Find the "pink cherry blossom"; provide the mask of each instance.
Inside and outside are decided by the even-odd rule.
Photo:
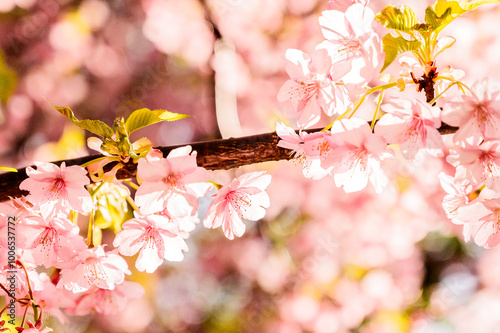
[[[71,209],[81,213],[89,213],[93,208],[93,203],[90,195],[84,186],[90,183],[85,169],[77,165],[66,167],[65,162],[59,167],[53,163],[37,162],[35,164],[37,168],[27,167],[26,172],[29,177],[20,184],[21,189],[29,191],[31,193],[27,196],[27,200],[35,204],[40,205],[40,209],[44,217],[62,212],[62,215],[67,215],[67,210]]]
[[[455,220],[457,215],[458,209],[466,205],[469,201],[468,194],[472,189],[467,180],[459,181],[443,172],[439,174],[440,183],[443,189],[447,193],[442,201],[442,205],[445,212],[448,218],[452,220],[452,222],[457,223]],[[458,224],[462,224],[459,221]]]
[[[459,179],[464,178],[474,185],[484,183],[489,189],[500,190],[500,140],[487,140],[478,146],[472,146],[467,144],[462,148],[450,149],[450,153],[446,159],[448,162],[457,168],[455,178]]]
[[[205,168],[197,167],[196,158],[196,151],[191,152],[191,146],[185,146],[171,151],[166,158],[160,158],[156,155],[149,155],[145,158],[140,159],[138,165],[138,179],[142,182],[135,196],[135,202],[140,208],[140,212],[147,215],[162,211],[166,208],[169,213],[175,216],[181,216],[192,215],[198,206],[198,197],[203,196],[206,186],[202,183],[209,179]]]
[[[139,255],[136,262],[136,268],[140,271],[153,272],[162,264],[164,260],[175,261],[181,261],[184,257],[182,251],[189,251],[183,238],[179,235],[179,231],[177,225],[164,215],[142,215],[134,212],[135,218],[126,221],[123,225],[123,230],[116,235],[113,245],[117,248],[122,255],[131,256],[139,252]]]
[[[328,167],[333,166],[333,171],[335,183],[337,187],[342,187],[346,193],[359,191],[365,188],[369,180],[377,193],[381,192],[384,186],[388,185],[388,180],[381,168],[381,161],[394,156],[394,152],[390,149],[386,149],[387,143],[382,137],[372,133],[370,127],[366,121],[358,118],[336,120],[331,128],[332,135],[329,139],[336,148],[331,153],[329,159],[324,161],[323,167]]]
[[[411,101],[403,99],[392,99],[381,107],[386,113],[377,123],[375,129],[375,133],[382,135],[390,144],[399,144],[403,155],[406,159],[413,160],[415,156],[420,149],[425,149],[434,156],[442,155],[443,142],[440,134],[437,128],[441,126],[440,113],[441,111],[439,107],[432,107],[428,103],[424,103],[419,100]]]
[[[124,274],[132,274],[128,269],[126,261],[119,255],[112,252],[106,253],[101,245],[88,249],[79,253],[80,261],[76,264],[74,268],[61,270],[61,279],[59,280],[58,287],[64,286],[67,289],[76,293],[85,291],[94,286],[104,289],[114,289],[116,285],[124,282]]]
[[[233,239],[234,236],[241,237],[245,230],[245,225],[242,220],[242,218],[253,221],[256,221],[264,217],[266,208],[270,205],[269,197],[265,191],[271,180],[271,176],[262,171],[256,171],[242,175],[220,189],[215,198],[209,207],[204,222],[204,226],[208,228],[216,228],[221,226],[225,235],[228,239]]]
[[[306,178],[311,178],[316,180],[324,177],[328,174],[330,170],[321,168],[321,159],[329,155],[332,148],[325,137],[332,134],[329,132],[321,132],[309,133],[301,131],[298,135],[292,128],[288,127],[282,123],[277,123],[276,128],[276,132],[281,139],[278,143],[278,146],[283,148],[292,150],[291,155],[293,155],[295,160],[302,164],[303,169],[303,173]]]
[[[28,294],[29,290],[28,283],[28,279],[32,291],[43,290],[43,284],[36,270],[36,266],[26,261],[21,261],[25,267],[28,274],[27,277],[24,270],[21,265],[15,263],[14,267],[10,267],[8,264],[0,266],[0,284],[6,286],[9,291],[11,284],[11,282],[15,281],[15,294],[23,297]],[[0,295],[2,296],[6,295],[4,291],[0,289]]]
[[[190,233],[195,229],[200,220],[197,213],[193,215],[187,215],[183,217],[175,217],[169,214],[166,209],[163,211],[158,213],[158,215],[162,215],[168,218],[171,223],[175,224],[178,229],[179,235],[184,239],[189,238]]]
[[[17,332],[30,333],[46,333],[53,332],[53,329],[47,327],[41,330],[42,324],[41,320],[37,321],[34,325],[30,320],[27,320],[28,328],[15,328],[19,331]]]
[[[470,144],[478,144],[484,139],[492,139],[497,138],[500,130],[500,85],[496,82],[484,79],[476,82],[471,88],[470,94],[464,95],[449,102],[444,105],[441,117],[444,122],[452,126],[458,126],[459,130],[455,133],[453,138],[456,143],[464,144],[466,142]]]
[[[84,316],[94,311],[100,314],[107,315],[119,312],[125,308],[129,299],[136,299],[142,297],[145,292],[143,287],[137,283],[129,281],[122,281],[124,282],[118,285],[113,290],[105,289],[101,289],[94,286],[78,296],[75,302],[75,305],[66,309],[67,312],[72,315]]]
[[[53,281],[46,273],[42,272],[39,276],[40,280],[43,284],[43,289],[33,291],[35,299],[44,302],[44,313],[50,313],[51,316],[57,318],[62,323],[68,323],[69,318],[68,318],[65,310],[75,305],[75,300],[74,302],[75,295],[71,292],[63,288],[61,289],[57,288]]]
[[[322,49],[316,50],[311,56],[297,49],[287,49],[285,56],[285,67],[287,72],[291,79],[285,82],[278,94],[278,100],[281,102],[290,101],[298,114],[297,121],[298,126],[302,128],[311,126],[317,123],[320,119],[322,111],[328,116],[344,113],[352,104],[346,88],[343,84],[340,79],[345,73],[345,71],[339,72],[332,70],[332,61],[326,50]]]
[[[332,10],[324,11],[319,19],[323,35],[327,40],[319,45],[318,48],[327,50],[332,58],[336,68],[342,66],[349,69],[342,77],[343,82],[363,85],[369,82],[376,73],[376,69],[380,63],[382,51],[380,39],[378,35],[373,31],[372,25],[374,21],[374,13],[371,9],[360,3],[356,3],[347,8],[344,12],[336,10]]]
[[[19,246],[30,251],[36,264],[45,266],[47,268],[54,266],[60,268],[59,264],[70,261],[81,251],[86,249],[85,241],[79,235],[79,227],[65,218],[52,217],[46,219],[40,218],[31,218],[28,222],[18,225],[19,241]]]
[[[478,198],[471,203],[458,209],[456,219],[464,223],[464,232],[466,240],[473,238],[475,243],[480,246],[487,248],[490,248],[499,244],[500,242],[500,199],[497,193],[485,189]],[[469,228],[465,229],[465,224],[469,224]]]

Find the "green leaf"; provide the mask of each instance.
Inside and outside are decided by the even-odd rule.
[[[76,125],[81,128],[104,138],[112,136],[113,132],[112,128],[103,122],[99,120],[88,120],[90,119],[79,120],[75,117],[73,111],[68,107],[59,107],[51,103],[52,107],[53,107],[64,116]]]
[[[500,0],[484,0],[468,1],[466,0],[450,1],[439,0],[434,3],[432,7],[438,15],[442,15],[448,8],[452,8],[452,15],[457,17],[467,12],[475,9],[481,5],[488,4],[499,4]]]
[[[376,16],[377,21],[382,24],[386,28],[400,31],[408,33],[412,33],[415,27],[419,22],[413,10],[409,7],[404,5],[399,7],[388,5],[379,13]]]
[[[0,170],[6,171],[17,172],[18,172],[17,169],[10,167],[4,167],[0,166]]]
[[[136,130],[150,125],[158,122],[165,121],[173,121],[190,117],[189,115],[180,114],[158,109],[159,110],[150,110],[146,108],[142,108],[133,112],[128,118],[125,123],[125,128],[129,134]]]
[[[17,73],[8,66],[5,61],[1,53],[0,54],[0,100],[5,103],[14,92],[17,84]]]
[[[496,4],[500,3],[500,0],[482,0],[467,2],[467,0],[449,1],[438,0],[431,6],[426,9],[426,14],[425,21],[432,26],[434,32],[438,33],[456,18],[466,13],[475,9],[479,6],[485,4]]]
[[[396,58],[398,55],[408,51],[415,51],[421,46],[421,42],[417,40],[409,41],[402,37],[394,37],[389,33],[382,38],[384,53],[385,51],[385,56],[384,65],[381,72],[387,68]]]

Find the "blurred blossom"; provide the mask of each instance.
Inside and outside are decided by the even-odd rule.
[[[205,66],[209,59],[212,53],[214,39],[209,24],[205,21],[203,10],[198,2],[193,0],[185,0],[181,2],[173,0],[159,1],[144,1],[144,5],[147,16],[143,28],[144,35],[162,52],[179,56],[185,60],[190,66],[199,67]]]
[[[69,16],[54,25],[51,30],[49,40],[52,47],[57,51],[69,54],[71,58],[83,60],[90,48],[91,37],[89,34],[89,27],[81,22],[78,17],[67,15]]]
[[[154,313],[152,305],[143,299],[134,300],[127,301],[125,308],[118,312],[118,313],[105,316],[99,318],[107,332],[144,332],[153,319]]]
[[[110,9],[108,5],[105,1],[95,0],[89,0],[84,2],[83,2],[78,11],[81,18],[90,28],[95,29],[101,28],[106,22],[110,15]]]
[[[310,321],[316,316],[319,309],[319,305],[316,300],[311,297],[301,294],[296,295],[291,295],[290,297],[282,299],[281,316],[288,321],[294,321],[301,324],[304,324]]]
[[[283,251],[279,253],[273,253],[266,258],[266,260],[260,263],[258,270],[257,280],[261,288],[265,291],[271,294],[277,293],[281,291],[287,281],[288,276],[290,272],[290,265],[289,258],[286,253]]]
[[[500,293],[498,289],[489,288],[481,290],[474,294],[472,299],[468,302],[451,310],[446,316],[453,327],[455,332],[459,333],[478,332],[496,332],[500,324]]]
[[[317,0],[287,0],[287,8],[292,14],[297,15],[305,14],[313,10],[319,1]]]
[[[14,95],[10,97],[7,104],[7,108],[10,116],[14,118],[13,122],[14,121],[25,121],[33,115],[33,103],[31,99],[27,96],[23,94],[17,94],[19,95]]]
[[[86,59],[85,58],[85,63],[90,72],[94,75],[100,77],[115,77],[120,75],[126,65],[125,62],[126,61],[116,50],[102,42],[100,44],[98,41],[92,51]]]
[[[12,10],[17,6],[24,9],[28,9],[33,6],[36,2],[38,0],[2,0],[0,3],[0,12],[8,12]]]

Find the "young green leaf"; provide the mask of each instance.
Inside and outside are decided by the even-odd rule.
[[[411,34],[413,33],[414,28],[419,22],[413,10],[409,7],[404,5],[399,7],[388,5],[379,13],[375,17],[378,22],[382,24],[386,28],[400,31]]]
[[[471,1],[465,0],[451,1],[437,0],[432,6],[435,11],[438,15],[442,15],[448,8],[452,8],[452,15],[456,17],[460,16],[464,13],[475,9],[481,5],[488,4],[496,4],[500,3],[500,0],[481,0]]]
[[[76,125],[81,128],[104,138],[112,136],[113,132],[112,128],[103,122],[98,120],[88,120],[90,119],[79,120],[75,117],[73,111],[68,107],[59,107],[51,103],[52,107],[54,108],[64,116]]]
[[[456,18],[467,12],[475,9],[479,6],[485,4],[496,4],[500,3],[500,0],[482,0],[467,2],[466,0],[452,1],[448,1],[438,0],[431,6],[426,9],[426,14],[425,21],[432,26],[435,33],[438,33],[452,21]]]
[[[395,37],[390,34],[386,34],[382,39],[385,56],[384,65],[381,72],[384,70],[395,60],[398,55],[408,51],[415,51],[421,46],[421,42],[417,40],[409,41],[402,37]]]
[[[165,121],[173,121],[185,118],[190,117],[189,115],[180,114],[171,112],[164,110],[150,110],[146,108],[141,108],[143,109],[136,110],[129,116],[125,122],[125,128],[129,134],[136,130],[150,125],[158,122]]]

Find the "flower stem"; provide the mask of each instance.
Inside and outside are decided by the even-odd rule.
[[[88,233],[87,244],[88,248],[93,248],[94,246],[93,240],[94,236],[94,210],[92,210],[89,217]]]
[[[384,94],[384,90],[383,89],[380,93],[377,104],[372,121],[371,126],[370,125],[372,132],[373,132],[376,121],[378,114],[378,112],[380,108],[383,98]]]

